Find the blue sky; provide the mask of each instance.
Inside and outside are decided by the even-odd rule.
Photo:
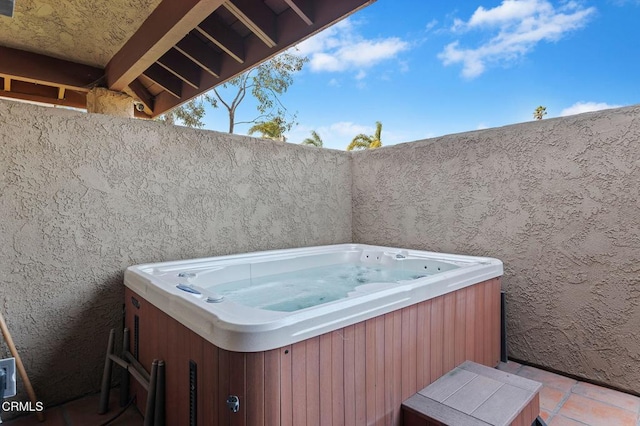
[[[551,0],[523,0],[444,2],[430,2],[418,0],[380,0],[300,44],[297,49],[311,60],[295,78],[294,83],[282,99],[289,111],[296,112],[299,124],[287,134],[289,143],[298,143],[316,129],[328,148],[344,149],[357,133],[373,133],[376,120],[383,123],[382,142],[386,145],[532,120],[532,113],[539,104],[547,107],[547,118],[594,110],[640,103],[640,37],[637,30],[640,19],[640,0],[559,1]],[[227,123],[224,109],[209,109],[205,118],[206,128],[225,131]],[[237,113],[239,121],[253,119],[256,115],[254,103],[248,98]],[[235,133],[245,134],[249,126],[240,124]]]

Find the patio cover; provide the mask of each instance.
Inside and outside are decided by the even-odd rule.
[[[14,17],[0,15],[0,97],[85,108],[87,92],[97,86],[127,93],[144,105],[144,110],[136,115],[152,118],[180,105],[260,63],[376,0],[51,0],[15,0]]]

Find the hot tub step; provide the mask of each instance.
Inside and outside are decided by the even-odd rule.
[[[436,424],[463,426],[514,425],[530,425],[537,421],[539,410],[539,392],[542,387],[540,383],[478,364],[470,361],[466,361],[406,400],[402,405],[404,426],[424,426]]]

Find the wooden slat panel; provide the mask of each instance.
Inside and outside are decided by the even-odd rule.
[[[345,426],[356,426],[356,407],[355,397],[356,393],[355,382],[355,326],[351,325],[343,329],[344,333],[344,407],[344,422]]]
[[[314,337],[306,341],[306,365],[307,369],[306,376],[306,398],[307,426],[320,426],[320,337]]]
[[[203,409],[206,404],[211,404],[211,401],[206,400],[204,397],[204,389],[210,385],[205,383],[203,379],[204,374],[203,367],[203,339],[198,335],[192,331],[189,331],[189,358],[195,362],[197,366],[197,398],[196,402],[197,406],[197,424],[204,424],[204,413]]]
[[[411,336],[410,337],[409,316],[408,307],[401,310],[401,332],[402,350],[401,355],[402,359],[401,366],[401,399],[403,400],[411,396],[410,387],[410,376],[416,372],[410,370],[410,365],[408,361],[409,357],[409,348]]]
[[[189,424],[189,342],[189,336],[190,330],[181,324],[178,324],[177,331],[177,344],[178,352],[176,358],[177,386],[178,390],[176,400],[178,407],[178,424]]]
[[[307,372],[306,357],[306,341],[294,343],[291,348],[292,370],[292,416],[294,425],[302,425],[306,424],[306,411],[307,397],[306,393],[307,387],[307,381],[306,376]]]
[[[332,425],[344,425],[345,421],[344,388],[344,351],[343,330],[341,329],[331,333],[332,342],[331,343],[331,386],[332,408]]]
[[[494,278],[494,286],[492,304],[492,308],[494,317],[493,326],[494,333],[491,345],[493,349],[491,364],[493,366],[498,364],[500,359],[501,343],[501,278]]]
[[[188,418],[188,358],[196,358],[199,374],[199,423],[209,424],[212,417],[220,424],[261,426],[273,424],[306,425],[379,424],[400,426],[401,417],[400,405],[405,395],[423,387],[444,373],[447,347],[457,361],[470,348],[472,356],[476,356],[474,312],[482,312],[486,318],[482,331],[486,337],[490,352],[483,348],[480,358],[490,358],[499,353],[499,342],[492,331],[499,316],[498,301],[499,279],[485,284],[465,288],[449,296],[440,297],[280,349],[254,354],[233,353],[216,348],[143,300],[142,328],[163,336],[160,340],[142,342],[142,357],[167,357],[167,424],[184,424]],[[241,397],[241,412],[233,415],[226,407],[225,400],[230,393]],[[478,302],[477,293],[482,293],[483,303]],[[454,336],[450,339],[444,338],[447,331]],[[132,323],[131,315],[127,315],[127,324]],[[155,325],[147,322],[154,318]],[[176,342],[170,344],[173,335]],[[206,389],[210,384],[214,391]]]
[[[475,323],[475,361],[486,366],[487,362],[484,351],[486,337],[486,329],[487,311],[484,301],[485,300],[484,293],[484,287],[486,283],[484,283],[477,286],[476,292]]]
[[[165,358],[165,392],[166,410],[165,412],[167,424],[179,424],[179,411],[178,404],[182,403],[179,394],[180,390],[179,388],[178,371],[177,367],[180,361],[181,351],[178,339],[180,324],[171,318],[167,318],[167,325],[165,330],[166,334],[167,350],[167,354]]]
[[[202,394],[205,402],[200,408],[203,412],[203,424],[215,424],[218,418],[219,402],[222,398],[218,391],[218,348],[215,346],[206,342],[203,347],[202,379],[206,385],[203,390]],[[168,405],[175,400],[175,393],[178,388],[171,389],[168,385],[166,399]],[[178,424],[177,418],[170,416],[168,411],[166,425]],[[170,388],[172,391],[172,395],[169,394]],[[170,374],[168,369],[167,374]],[[169,410],[175,412],[175,410]]]
[[[457,366],[465,361],[466,318],[466,296],[467,292],[466,289],[462,289],[462,290],[455,292],[455,323],[454,330],[455,328],[454,345],[454,365]]]
[[[494,314],[496,306],[493,294],[495,278],[484,285],[484,301],[487,311],[485,326],[486,330],[486,341],[484,347],[484,357],[486,365],[493,367],[497,366],[497,361],[494,365],[493,358],[493,354],[495,335],[498,330],[495,323],[495,314]]]
[[[384,395],[385,389],[385,379],[384,375],[385,367],[384,351],[385,347],[384,330],[384,316],[375,317],[375,332],[376,364],[375,378],[376,384],[375,391],[376,395],[375,399],[376,409],[376,420],[385,418],[385,399]]]
[[[409,365],[409,369],[411,373],[409,377],[409,393],[413,394],[418,391],[416,374],[417,366],[417,338],[418,340],[417,331],[417,305],[413,305],[407,308],[409,311],[409,325],[410,329],[409,354],[408,361]]]
[[[385,383],[391,387],[387,390],[391,392],[394,410],[393,410],[390,424],[394,426],[399,426],[401,419],[399,407],[402,402],[402,383],[403,359],[402,334],[402,321],[403,315],[401,311],[396,311],[390,314],[393,319],[393,335],[390,341],[385,340],[385,346],[391,345],[393,349],[391,360],[386,360],[386,365],[392,369],[392,380]]]
[[[218,409],[218,424],[222,425],[226,425],[230,424],[230,411],[227,407],[225,402],[230,392],[230,355],[229,351],[220,349],[218,355],[218,389],[219,401],[217,401]],[[179,422],[179,424],[187,424],[188,419],[180,419],[186,423]]]
[[[456,296],[454,292],[444,295],[444,316],[443,323],[444,333],[443,340],[444,344],[443,349],[443,372],[446,373],[455,367],[455,322],[456,308],[455,304],[456,300]]]
[[[424,339],[423,343],[424,347],[424,356],[422,360],[423,366],[423,370],[424,378],[423,387],[426,386],[436,379],[432,379],[431,370],[431,353],[432,349],[431,340],[431,320],[432,300],[429,300],[422,302],[424,304],[425,314],[424,318],[425,322],[424,331]]]
[[[281,349],[281,386],[280,390],[281,394],[281,426],[294,426],[293,421],[292,392],[292,367],[291,346],[286,346]]]
[[[366,385],[365,389],[366,399],[366,418],[367,424],[374,424],[376,419],[376,336],[375,319],[370,319],[365,322],[365,329],[366,335],[365,348],[366,356],[365,369]]]
[[[230,352],[229,363],[229,379],[230,383],[229,392],[230,395],[236,395],[240,401],[240,407],[246,406],[246,353]],[[230,426],[248,426],[246,420],[246,409],[242,409],[237,413],[230,413]]]
[[[332,382],[331,372],[332,352],[332,340],[330,332],[320,336],[319,341],[319,352],[320,390],[320,425],[331,425],[333,421],[331,388]]]
[[[384,423],[387,424],[391,424],[394,404],[393,386],[394,378],[394,356],[393,352],[394,348],[393,344],[394,326],[394,317],[393,313],[384,314],[384,338],[386,343],[384,347],[384,357],[386,365],[384,373],[385,394],[384,407],[385,414]]]
[[[366,345],[366,322],[360,322],[354,326],[355,330],[355,400],[356,422],[357,425],[366,424],[367,414],[367,385],[366,364],[367,360]]]
[[[280,387],[281,389],[281,372],[280,349],[265,351],[265,425],[279,425],[281,420],[280,412],[281,400]]]
[[[265,426],[265,391],[265,352],[258,352],[256,353],[246,353],[246,371],[247,376],[246,383],[246,402],[244,408],[247,412],[246,416],[247,420],[247,425],[256,426]]]
[[[478,361],[475,357],[475,343],[476,339],[475,330],[476,306],[476,286],[467,287],[461,290],[466,292],[466,309],[465,332],[465,360]]]
[[[444,307],[444,298],[441,296],[431,300],[431,331],[430,335],[431,355],[431,362],[430,375],[432,382],[444,374],[443,367],[444,323],[443,325],[444,315],[443,311]]]

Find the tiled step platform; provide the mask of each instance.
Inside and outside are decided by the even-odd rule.
[[[462,426],[509,426],[530,426],[539,414],[539,393],[542,388],[540,383],[478,364],[470,361],[466,361],[408,399],[402,405],[404,426],[428,426],[434,424]]]

